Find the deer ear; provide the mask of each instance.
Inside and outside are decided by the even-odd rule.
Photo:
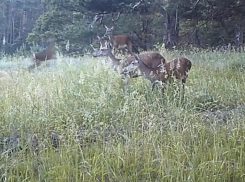
[[[100,36],[98,36],[96,37],[100,40],[101,39]]]
[[[111,30],[114,30],[114,26],[113,27],[112,25]]]
[[[109,28],[105,25],[103,26],[107,29]]]

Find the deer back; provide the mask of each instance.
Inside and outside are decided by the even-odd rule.
[[[159,67],[159,65],[164,64],[166,61],[164,57],[159,53],[155,52],[144,52],[140,54],[139,53],[139,57],[142,62],[148,67],[152,69],[155,69]],[[124,67],[128,66],[129,64],[135,60],[135,57],[133,56],[129,56],[124,62]]]

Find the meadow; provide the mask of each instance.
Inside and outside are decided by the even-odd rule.
[[[157,89],[152,92],[150,82],[142,78],[134,78],[129,87],[125,88],[120,76],[109,67],[102,64],[103,58],[92,58],[88,56],[77,58],[59,56],[57,61],[47,67],[43,66],[30,73],[26,68],[30,63],[30,59],[19,57],[7,57],[2,59],[0,63],[0,181],[51,181],[68,182],[75,181],[96,182],[123,181],[127,182],[146,181],[182,182],[189,181],[207,182],[245,181],[245,57],[245,52],[216,52],[208,51],[170,52],[162,50],[162,54],[168,61],[181,55],[189,58],[192,62],[192,67],[186,85],[185,97],[182,102],[174,85],[169,85],[164,96]]]

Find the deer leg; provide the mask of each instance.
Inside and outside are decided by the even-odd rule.
[[[114,47],[113,50],[113,51],[114,56],[118,56],[116,55],[120,54],[120,50],[118,48]]]
[[[180,87],[180,83],[178,82],[174,82],[174,89],[176,89],[176,92],[175,92],[178,96],[180,92],[181,93]]]
[[[185,90],[185,83],[182,83],[183,91],[183,96],[184,98]]]
[[[114,47],[113,49],[113,53],[115,57],[118,53],[118,49]]]
[[[35,68],[35,63],[33,64],[28,67],[28,71],[30,72],[31,70]]]
[[[152,92],[154,90],[157,83],[155,81],[152,85]]]
[[[123,74],[121,77],[123,81],[124,84],[123,89],[123,90],[127,92],[129,88],[130,84],[130,78],[128,74]]]
[[[35,64],[37,68],[38,67],[41,65],[41,61],[37,60]]]
[[[185,88],[186,78],[184,79],[182,79],[182,86],[183,90],[182,88],[183,92],[182,90],[182,95],[181,98],[182,98],[181,101],[183,99],[184,101],[185,92]]]
[[[157,84],[161,83],[162,88],[161,88],[163,95],[164,93],[165,87],[162,83],[164,82],[157,80],[153,82],[152,80],[153,83],[152,88],[152,92],[154,90]]]
[[[165,92],[165,87],[162,87],[161,90],[161,91],[164,96]]]
[[[182,86],[184,92],[185,88],[186,78],[184,79],[182,79]]]
[[[124,55],[125,57],[126,53],[126,48],[123,48],[122,51],[122,55]]]
[[[130,85],[130,79],[128,75],[123,75],[122,80],[123,78],[123,81],[126,86]]]
[[[127,48],[129,52],[132,56],[134,55],[132,49],[132,44],[131,44],[127,46]]]
[[[40,66],[41,64],[42,63],[38,60],[34,60],[34,63],[28,67],[29,72],[30,71],[35,68]]]
[[[122,49],[118,49],[118,56],[123,55],[123,50]]]

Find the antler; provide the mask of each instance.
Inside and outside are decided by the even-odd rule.
[[[97,51],[92,44],[89,45],[92,47],[93,51]]]
[[[119,17],[120,19],[121,12],[118,12],[118,14],[116,18],[116,19],[111,18],[113,19],[111,20],[113,25],[115,26],[115,22],[118,21]],[[113,17],[113,14],[110,15]]]
[[[134,10],[136,10],[134,9],[141,5],[144,1],[145,0],[141,0],[138,2],[133,6],[131,4],[131,8]]]
[[[118,12],[117,18],[116,19],[112,19],[112,22],[114,22],[118,20],[121,14],[121,12]]]
[[[103,14],[96,14],[93,19],[92,23],[90,25],[91,28],[93,28],[93,25],[97,22],[99,22],[99,24],[103,24],[102,23],[104,16]]]

